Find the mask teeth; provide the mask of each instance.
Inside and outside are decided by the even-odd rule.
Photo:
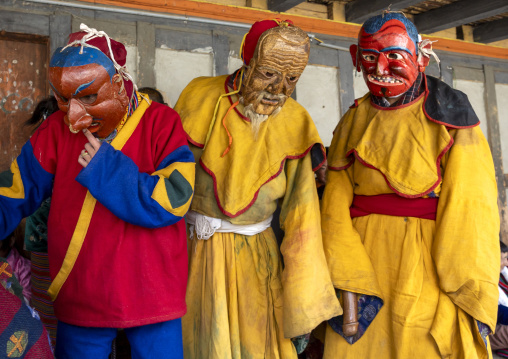
[[[377,76],[371,75],[372,79],[373,79],[379,82],[392,83],[401,83],[403,82],[399,80],[391,77],[385,76]]]

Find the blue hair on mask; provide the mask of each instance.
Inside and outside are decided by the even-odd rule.
[[[56,49],[50,61],[50,67],[71,67],[82,66],[92,64],[98,64],[105,68],[111,79],[116,73],[113,63],[106,55],[97,49],[87,47],[83,47],[83,51],[80,55],[81,45],[76,47],[67,47],[62,52],[62,48]]]
[[[418,45],[417,47],[418,39],[418,32],[414,24],[403,15],[404,14],[393,12],[389,12],[382,15],[378,15],[373,17],[369,19],[363,24],[363,28],[365,32],[369,34],[373,34],[380,30],[385,23],[390,20],[397,20],[401,22],[405,27],[408,34],[410,38],[413,42],[415,46],[415,50],[416,56],[418,53]]]

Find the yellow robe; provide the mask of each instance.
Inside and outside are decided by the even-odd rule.
[[[497,206],[497,190],[492,159],[488,145],[479,127],[446,130],[445,126],[429,121],[422,110],[423,97],[398,110],[374,108],[367,94],[355,108],[349,110],[338,125],[329,152],[329,172],[322,205],[322,222],[325,253],[335,288],[380,298],[384,301],[381,309],[371,308],[363,313],[371,323],[354,344],[350,344],[328,325],[325,343],[325,358],[486,358],[490,356],[489,342],[481,337],[477,322],[485,323],[493,330],[496,324],[499,266],[499,218]],[[373,214],[351,220],[349,209],[356,194],[369,196],[394,192],[406,198],[439,196],[436,220]]]
[[[212,78],[199,78],[192,81],[184,90],[175,108],[180,115],[197,162],[195,193],[191,210],[236,224],[251,224],[260,222],[270,217],[280,204],[281,208],[280,223],[285,235],[280,250],[271,227],[254,237],[230,233],[215,233],[209,240],[189,240],[189,276],[187,294],[188,313],[183,318],[184,353],[186,358],[297,358],[296,351],[290,339],[308,333],[320,323],[342,312],[333,288],[323,252],[318,199],[309,151],[314,144],[321,143],[313,122],[307,112],[292,99],[288,100],[279,114],[261,124],[256,140],[248,122],[232,109],[223,121],[233,140],[228,153],[221,157],[228,144],[228,136],[222,122],[232,102],[226,96],[220,100],[216,120],[211,129],[209,140],[203,151],[218,96],[226,93],[225,84],[226,76]]]

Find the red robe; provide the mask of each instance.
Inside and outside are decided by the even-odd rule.
[[[129,327],[161,322],[181,317],[186,313],[185,296],[187,277],[187,255],[185,223],[182,218],[190,204],[194,182],[194,159],[188,147],[178,114],[166,106],[152,102],[120,152],[105,142],[85,169],[78,162],[78,157],[88,139],[81,133],[73,135],[64,123],[63,112],[57,112],[45,121],[24,147],[17,161],[24,191],[24,198],[18,198],[0,185],[0,215],[7,215],[6,224],[15,223],[19,217],[29,215],[48,194],[52,196],[48,225],[48,248],[51,276],[53,280],[61,267],[70,241],[76,228],[87,190],[97,199],[80,253],[54,304],[55,314],[59,320],[73,325],[97,327]],[[18,178],[15,167],[11,166],[14,187]],[[4,226],[0,223],[0,237]]]

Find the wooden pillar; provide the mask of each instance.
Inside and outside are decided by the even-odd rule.
[[[333,2],[327,6],[328,14],[328,19],[336,21],[340,21],[344,22],[346,21],[345,16],[345,3]]]
[[[228,70],[229,53],[230,49],[229,44],[228,37],[224,35],[219,32],[214,30],[212,33],[212,44],[214,60],[214,76],[224,75],[229,73]]]
[[[268,8],[267,0],[246,0],[246,6],[249,7],[260,9],[267,10]]]
[[[137,84],[139,88],[144,87],[155,87],[156,82],[155,69],[155,25],[145,22],[138,21],[136,25],[136,43],[138,50],[139,64],[138,62]]]

